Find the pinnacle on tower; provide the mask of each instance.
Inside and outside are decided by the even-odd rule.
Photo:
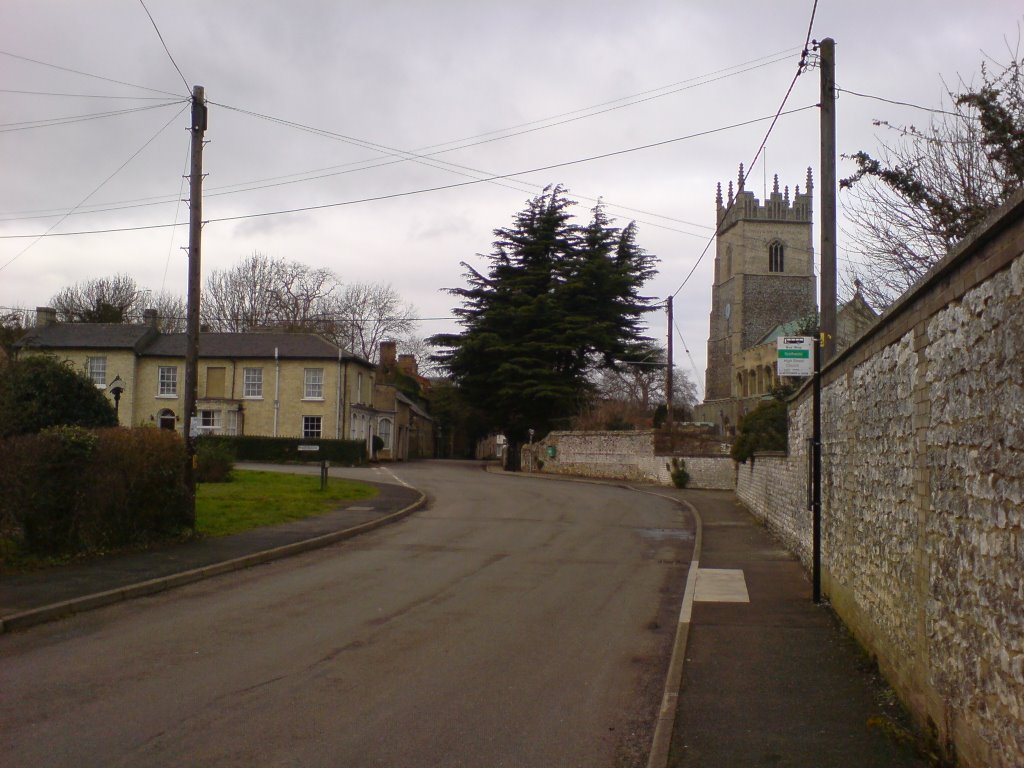
[[[779,179],[777,174],[774,175],[773,193],[778,195],[779,191]]]
[[[718,208],[722,208],[723,204],[722,189],[720,181],[717,185],[716,198],[716,203]]]
[[[745,185],[744,167],[741,162],[739,165],[738,184],[737,193],[740,193],[744,191]]]
[[[813,190],[812,175],[812,170],[809,166],[807,170],[806,183],[806,191],[809,196]]]
[[[784,200],[787,206],[788,206],[790,202],[790,198],[789,187],[787,184],[784,189]]]
[[[731,180],[728,185],[728,205],[731,207],[734,201],[734,195],[733,184]]]

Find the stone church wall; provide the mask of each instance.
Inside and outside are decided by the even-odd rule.
[[[885,314],[870,332],[828,366],[823,375],[823,427],[822,586],[834,608],[872,655],[918,721],[966,766],[1008,768],[1024,764],[1024,197],[1021,193],[981,232],[948,256],[927,279]],[[811,392],[807,385],[790,404],[789,456],[758,456],[738,469],[737,496],[809,566],[812,534],[806,487],[808,469],[806,439],[810,436]]]

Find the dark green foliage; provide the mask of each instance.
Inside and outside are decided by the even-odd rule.
[[[196,481],[202,483],[221,483],[230,481],[235,459],[234,449],[230,444],[223,442],[214,442],[202,437],[198,442],[196,448],[197,466]]]
[[[105,427],[118,425],[113,405],[88,377],[54,358],[34,354],[0,369],[0,437],[36,433],[47,427],[63,425],[75,425],[85,427]]]
[[[287,462],[302,462],[328,460],[337,465],[353,466],[367,464],[367,455],[365,442],[360,440],[346,440],[282,438],[251,436],[203,436],[203,442],[209,445],[223,445],[229,448],[236,460],[243,461]],[[319,451],[298,451],[300,445],[319,445]]]
[[[786,451],[788,447],[788,428],[786,404],[782,400],[772,399],[763,402],[740,419],[737,438],[731,449],[731,455],[734,460],[744,462],[758,451]]]
[[[0,440],[0,530],[3,536],[16,542],[25,552],[36,555],[66,555],[141,544],[179,534],[188,528],[183,475],[185,454],[183,440],[171,431],[143,428],[131,430],[118,428],[91,431],[76,427],[55,427],[34,435],[23,435]]]
[[[565,426],[591,392],[588,373],[625,356],[632,345],[644,339],[642,316],[653,309],[650,299],[639,294],[642,284],[654,274],[654,259],[636,245],[634,224],[620,229],[611,226],[599,205],[587,226],[572,224],[569,210],[573,204],[561,187],[548,188],[516,216],[513,226],[498,230],[486,275],[465,264],[468,287],[449,290],[463,302],[455,311],[464,330],[459,334],[443,334],[428,340],[443,350],[433,359],[448,370],[467,403],[486,416],[492,428],[504,432],[509,441],[509,455],[515,458],[531,427],[542,435],[554,427]]]
[[[674,487],[679,488],[686,488],[690,479],[689,474],[685,466],[685,460],[677,457],[673,457],[670,463],[666,463],[666,467],[670,473]]]

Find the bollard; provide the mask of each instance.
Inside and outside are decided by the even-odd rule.
[[[328,472],[329,463],[326,459],[320,462],[320,487],[321,491],[326,490],[327,486]]]

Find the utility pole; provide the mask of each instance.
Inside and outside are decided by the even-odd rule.
[[[674,384],[673,377],[673,297],[669,296],[666,303],[668,331],[666,357],[667,355],[666,380],[666,417],[669,428],[670,451],[674,452],[675,445],[674,440],[673,388]]]
[[[185,364],[184,401],[183,421],[184,425],[186,452],[185,476],[189,523],[194,530],[196,523],[195,492],[196,452],[194,430],[197,395],[199,336],[201,261],[202,203],[202,164],[203,138],[207,125],[207,111],[204,86],[193,86],[191,121],[190,221],[189,226],[187,307],[187,344]]]
[[[821,72],[820,89],[821,195],[821,241],[820,316],[819,333],[814,345],[814,370],[812,416],[812,598],[814,603],[821,602],[821,538],[822,490],[821,368],[834,356],[837,329],[836,248],[836,198],[837,190],[836,167],[835,108],[835,44],[833,38],[826,38],[819,43]]]
[[[836,209],[837,205],[835,87],[835,41],[831,38],[826,38],[820,42],[820,88],[821,196],[821,265],[820,288],[821,313],[820,330],[827,335],[824,337],[823,362],[827,363],[834,355],[837,332],[837,322]]]

